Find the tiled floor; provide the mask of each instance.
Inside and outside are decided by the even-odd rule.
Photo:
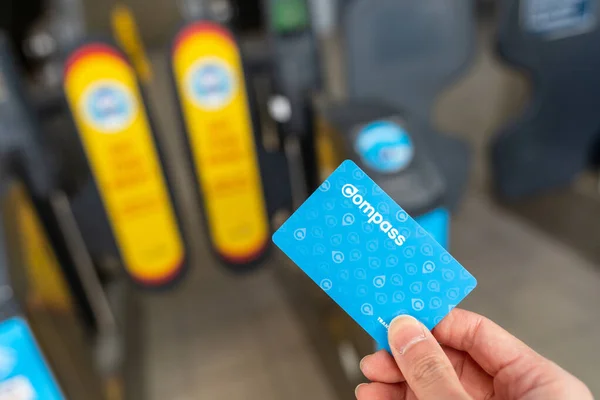
[[[579,376],[600,396],[600,348],[596,345],[600,334],[600,271],[599,260],[552,235],[552,222],[541,231],[520,213],[516,214],[493,204],[485,194],[485,144],[506,113],[506,96],[524,98],[526,91],[517,78],[498,68],[488,50],[480,53],[470,75],[440,100],[437,115],[440,126],[468,138],[478,150],[473,187],[453,225],[452,252],[478,279],[480,286],[462,306],[492,318],[539,351]],[[175,291],[148,296],[144,299],[147,361],[145,368],[148,400],[227,399],[308,399],[325,400],[335,398],[316,357],[303,334],[299,321],[283,295],[284,288],[274,277],[273,269],[285,267],[271,263],[257,273],[240,277],[225,273],[207,254],[205,239],[200,232],[197,209],[185,183],[190,181],[178,165],[172,172],[182,186],[182,200],[190,214],[187,227],[196,247],[194,267],[187,281]],[[157,113],[162,127],[174,127],[171,106],[162,104]],[[591,196],[593,214],[589,218],[600,219],[600,201]],[[172,135],[164,135],[166,144],[175,156],[178,144]],[[154,99],[167,90],[165,79],[152,88]],[[567,201],[563,213],[574,212],[578,205]],[[489,41],[489,28],[482,29],[482,45]],[[587,249],[596,248],[597,238],[588,237]]]

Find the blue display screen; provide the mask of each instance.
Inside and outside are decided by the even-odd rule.
[[[27,323],[22,318],[11,318],[0,323],[0,400],[61,400],[65,399],[46,363]]]

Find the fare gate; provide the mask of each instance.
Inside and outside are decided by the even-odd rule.
[[[99,312],[98,301],[90,298],[88,281],[82,279],[81,270],[62,232],[52,201],[56,194],[56,180],[55,170],[40,141],[40,128],[36,113],[32,111],[31,102],[22,84],[8,41],[0,33],[0,118],[3,123],[0,127],[0,287],[0,357],[2,368],[0,375],[0,396],[7,398],[41,398],[54,400],[84,396],[87,390],[93,390],[90,399],[104,399],[104,388],[92,357],[91,332],[104,326],[106,315]]]
[[[503,198],[516,199],[568,185],[578,174],[597,161],[597,147],[600,122],[596,105],[600,99],[600,56],[596,50],[596,45],[600,37],[599,19],[600,9],[594,1],[563,1],[543,2],[532,0],[508,0],[501,2],[500,21],[497,40],[499,54],[506,63],[529,72],[534,83],[531,102],[518,117],[511,121],[497,133],[491,146],[492,169],[496,191]]]
[[[54,400],[85,398],[96,400],[106,400],[105,388],[96,368],[86,326],[81,321],[76,299],[72,293],[59,256],[55,251],[25,185],[21,182],[6,174],[7,170],[3,170],[1,195],[2,201],[0,244],[0,285],[3,294],[0,304],[0,359],[2,363],[2,371],[0,375],[0,396],[9,399],[29,399],[36,398]]]
[[[89,167],[92,179],[87,182],[79,201],[75,200],[73,206],[84,233],[90,233],[90,243],[98,227],[104,227],[103,236],[107,249],[113,241],[124,268],[135,283],[149,287],[158,287],[171,283],[183,273],[187,263],[186,246],[179,227],[180,220],[174,206],[171,188],[164,172],[160,148],[157,144],[153,127],[133,68],[122,53],[108,42],[92,41],[77,45],[68,55],[65,60],[63,87],[66,100],[77,129],[77,136]],[[84,216],[85,209],[103,210],[95,214],[97,220]],[[106,223],[97,223],[103,219],[107,220],[110,228],[106,233]],[[100,208],[95,194],[99,194]],[[89,250],[95,251],[93,243]]]
[[[291,199],[287,163],[284,155],[278,152],[267,152],[262,144],[260,122],[258,117],[256,100],[249,84],[249,76],[235,35],[228,27],[211,19],[192,19],[179,29],[171,45],[170,62],[174,89],[179,107],[185,140],[188,150],[188,163],[194,173],[197,191],[202,203],[209,237],[212,247],[219,258],[234,271],[244,272],[263,258],[270,246],[271,224],[270,219],[277,210],[291,208]]]
[[[379,100],[410,114],[422,120],[422,135],[447,185],[444,204],[447,209],[453,210],[458,206],[469,177],[470,151],[466,142],[437,131],[432,124],[432,109],[437,96],[465,70],[469,63],[474,50],[475,26],[473,11],[474,5],[472,0],[438,0],[408,1],[386,0],[378,1],[376,8],[369,0],[354,0],[346,2],[342,8],[341,23],[342,35],[345,46],[345,63],[347,67],[347,83],[348,95],[351,100]]]

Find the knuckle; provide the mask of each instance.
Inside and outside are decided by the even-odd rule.
[[[415,358],[412,368],[412,376],[415,384],[424,387],[433,385],[446,377],[448,372],[448,367],[441,356],[437,354],[426,354],[416,359]]]

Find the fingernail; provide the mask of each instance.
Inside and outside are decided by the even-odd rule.
[[[359,398],[358,397],[358,393],[360,388],[364,386],[366,386],[369,384],[363,383],[359,384],[355,389],[355,397]]]
[[[389,340],[391,349],[400,355],[404,355],[410,347],[419,342],[425,340],[426,336],[425,331],[426,327],[413,317],[407,315],[403,315],[397,317],[391,322],[388,333]]]
[[[364,364],[365,360],[370,357],[370,355],[366,355],[368,356],[363,357],[360,362],[359,364],[359,368],[360,368],[362,372]]]

